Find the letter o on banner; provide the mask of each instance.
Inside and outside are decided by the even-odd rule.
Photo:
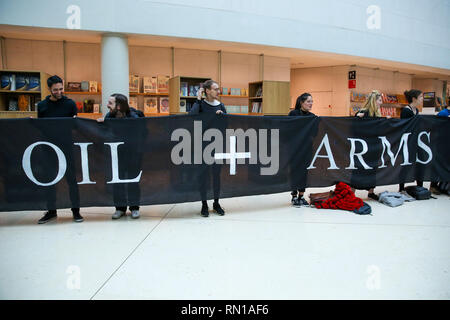
[[[30,145],[25,151],[22,160],[22,166],[25,173],[30,180],[36,184],[40,186],[50,186],[55,184],[61,180],[64,176],[66,171],[67,165],[66,159],[61,149],[54,144],[42,141],[40,141]],[[31,165],[31,155],[34,148],[39,145],[45,145],[49,146],[56,152],[58,159],[58,173],[55,179],[48,183],[42,183],[37,180],[34,176],[32,172]]]

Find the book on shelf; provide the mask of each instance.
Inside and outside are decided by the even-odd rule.
[[[167,97],[160,97],[160,113],[169,113],[169,98]]]
[[[77,101],[79,102],[76,102],[77,111],[78,113],[82,113],[84,110],[84,106],[83,102]]]
[[[130,97],[129,100],[129,106],[134,108],[137,109],[138,109],[138,100],[136,96],[132,97]]]
[[[261,113],[262,111],[262,102],[253,102],[252,105],[252,113]]]
[[[84,92],[88,92],[89,90],[89,81],[81,81],[81,91]]]
[[[31,97],[28,95],[22,95],[22,94],[18,96],[18,107],[19,111],[31,111]]]
[[[140,79],[138,75],[129,75],[129,92],[136,93],[140,93],[139,79]]]
[[[179,111],[182,112],[187,112],[187,105],[186,100],[182,99],[180,99]]]
[[[169,76],[159,75],[157,77],[157,92],[160,93],[168,93],[169,91],[169,81],[170,77]]]
[[[239,88],[230,88],[230,91],[231,95],[238,96],[242,95],[241,94],[241,89]]]
[[[87,113],[92,113],[93,111],[93,106],[95,102],[95,101],[91,99],[88,99],[84,100],[84,112]]]
[[[81,92],[81,82],[68,82],[67,85],[67,91],[70,92]]]
[[[97,81],[89,81],[89,92],[98,92],[98,88]]]
[[[248,113],[248,105],[243,105],[242,107],[241,105],[241,109],[240,113]]]
[[[144,100],[144,113],[158,113],[158,105],[157,107],[158,101],[157,97],[145,97]]]
[[[258,88],[256,92],[256,97],[262,97],[262,92],[263,94],[262,89],[263,91],[262,86],[258,87]]]
[[[100,104],[94,103],[93,106],[93,112],[96,113],[100,113]]]
[[[6,74],[2,74],[1,77],[1,83],[0,88],[3,90],[11,90],[11,75]]]
[[[15,79],[16,85],[16,91],[23,91],[27,90],[29,79],[28,77],[22,74],[18,74]]]
[[[188,96],[197,96],[198,91],[200,88],[200,84],[196,85],[190,85],[189,88]]]
[[[157,77],[144,77],[143,80],[143,89],[144,93],[157,93]]]
[[[180,95],[183,96],[188,96],[188,83],[186,82],[180,82]]]
[[[9,100],[8,107],[8,111],[19,111],[18,104],[18,99],[16,98],[10,98]]]
[[[229,92],[228,87],[222,87],[221,90],[221,94],[224,95],[229,95]]]
[[[40,77],[36,76],[30,76],[29,80],[28,91],[40,91]]]

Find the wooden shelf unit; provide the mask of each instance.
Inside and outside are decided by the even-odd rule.
[[[401,110],[404,107],[408,105],[408,103],[402,102],[398,102],[396,103],[383,103],[380,108],[393,108],[395,109],[395,113],[391,116],[389,117],[394,118],[400,118]],[[358,101],[352,100],[352,92],[350,92],[350,99],[349,116],[355,116],[356,112],[353,107],[359,107],[359,109],[363,108],[365,104],[366,100],[362,101],[362,100]],[[420,112],[422,112],[422,106],[418,107],[419,111]],[[388,95],[394,95],[399,96],[399,94],[385,94]],[[386,117],[386,114],[381,116]]]
[[[78,92],[64,91],[64,95],[93,95],[100,95],[103,93],[99,92],[88,92],[90,91],[82,92]]]
[[[12,70],[2,69],[0,71],[0,75],[11,74],[23,74],[27,76],[38,76],[40,80],[40,90],[36,91],[17,90],[13,91],[9,90],[0,90],[0,118],[22,118],[37,117],[37,110],[32,111],[35,107],[35,103],[44,100],[47,96],[51,94],[47,86],[47,79],[51,76],[45,72],[39,71],[17,70]],[[10,97],[11,98],[18,98],[19,95],[30,95],[30,111],[8,111]]]
[[[132,96],[169,96],[169,93],[142,93],[130,92],[129,95]]]
[[[222,94],[218,96],[222,97],[237,98],[248,98],[246,99],[250,98],[248,96],[234,95],[222,95]]]
[[[206,81],[211,79],[210,78],[192,77],[176,76],[169,79],[169,114],[184,114],[187,112],[180,112],[180,99],[187,100],[193,100],[189,102],[195,103],[196,96],[181,96],[180,91],[181,86],[180,82],[187,82],[188,86],[193,85],[198,85]]]
[[[248,101],[249,115],[288,115],[290,108],[290,83],[283,81],[265,81],[251,82],[249,84],[249,96]],[[251,112],[253,108],[252,102],[262,102],[262,113],[257,113]],[[259,88],[262,88],[262,95],[258,96],[256,95]]]

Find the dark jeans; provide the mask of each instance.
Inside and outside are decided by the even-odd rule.
[[[123,211],[121,212],[125,212],[127,211],[127,207],[126,206],[124,207],[116,207],[116,210]],[[131,211],[135,210],[139,210],[139,206],[130,206],[129,209]]]
[[[297,196],[298,193],[304,193],[305,191],[304,187],[303,189],[293,190],[291,193],[291,194],[293,197]]]
[[[80,208],[73,208],[71,209],[73,214],[78,213],[80,212]],[[56,214],[57,212],[57,210],[48,210],[48,212],[52,214],[52,213]]]
[[[207,192],[211,187],[211,179],[212,177],[213,191],[213,195],[214,199],[219,199],[220,193],[220,177],[221,169],[222,165],[218,164],[214,164],[210,165],[204,165],[202,169],[203,169],[199,176],[200,193],[202,201],[205,201],[207,198]]]

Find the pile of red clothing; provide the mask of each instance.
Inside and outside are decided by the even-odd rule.
[[[330,209],[340,209],[345,210],[352,211],[356,209],[360,209],[364,204],[361,198],[356,197],[354,193],[348,185],[340,181],[336,186],[333,197],[325,201],[315,203],[315,207],[319,209],[319,208]]]

